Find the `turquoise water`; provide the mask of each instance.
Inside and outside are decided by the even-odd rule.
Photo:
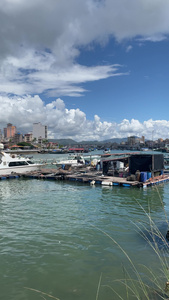
[[[153,272],[159,275],[160,264],[154,252],[145,239],[141,237],[135,224],[140,226],[140,222],[148,229],[147,218],[143,209],[147,212],[151,211],[151,215],[155,223],[165,236],[167,228],[163,209],[161,205],[161,198],[168,216],[169,216],[169,183],[156,187],[146,189],[114,187],[91,186],[87,184],[61,182],[26,179],[15,179],[11,180],[0,181],[0,296],[1,300],[21,300],[52,299],[30,289],[35,289],[64,300],[85,299],[96,299],[98,284],[101,277],[101,282],[98,299],[102,300],[119,299],[112,289],[116,289],[121,295],[126,300],[126,290],[123,284],[118,284],[116,280],[125,278],[124,268],[128,270],[135,280],[129,260],[110,237],[120,244],[138,268],[142,264],[152,268]],[[143,269],[140,273],[146,283],[150,280],[145,277]]]

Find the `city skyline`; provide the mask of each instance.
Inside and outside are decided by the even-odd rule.
[[[166,1],[128,0],[127,5],[125,0],[116,1],[112,0],[90,0],[50,1],[38,0],[22,1],[3,0],[0,10],[1,38],[0,59],[1,63],[0,74],[0,100],[1,110],[0,127],[4,128],[6,123],[12,123],[24,133],[30,132],[33,123],[39,122],[48,126],[48,138],[70,138],[78,141],[87,140],[102,140],[127,137],[132,135],[143,136],[147,139],[169,138],[168,97],[168,73],[169,21],[168,17],[169,5]]]
[[[47,125],[44,125],[39,122],[37,122],[32,124],[32,131],[31,131],[28,133],[23,134],[22,130],[21,128],[21,132],[18,131],[16,127],[16,126],[11,123],[6,124],[6,127],[3,128],[3,135],[2,132],[1,128],[0,130],[0,134],[1,140],[5,139],[16,138],[16,136],[20,135],[20,137],[27,136],[27,139],[31,141],[35,138],[36,140],[41,139],[41,140],[44,139],[44,140],[48,138],[47,135]],[[19,142],[23,140],[19,138]]]
[[[32,142],[35,138],[36,142],[40,142],[43,140],[48,141],[48,126],[40,123],[41,122],[37,122],[32,124],[32,131],[29,132],[24,134],[21,129],[20,133],[14,124],[10,123],[6,124],[6,127],[2,129],[0,127],[0,134],[1,142],[5,141],[10,140],[10,142],[19,143],[23,141]],[[136,136],[132,135],[127,137],[121,138],[120,137],[118,142],[118,138],[111,139],[105,140],[100,140],[100,141],[105,143],[107,142],[112,143],[123,144],[124,142],[128,144],[133,144],[134,140],[134,144],[141,143],[139,144],[144,144],[148,142],[152,143],[158,143],[158,144],[166,142],[167,142],[167,144],[169,139],[163,139],[159,137],[158,139],[154,140],[154,132],[152,132],[152,139],[145,139],[145,136]],[[94,143],[99,141],[94,140],[92,142]],[[84,143],[85,141],[78,141]],[[4,134],[1,134],[3,130]],[[52,139],[49,139],[49,141],[52,140]],[[90,140],[88,141],[85,142],[90,142]],[[19,138],[17,137],[20,136]],[[58,141],[60,140],[59,138]],[[72,141],[73,143],[73,138]]]

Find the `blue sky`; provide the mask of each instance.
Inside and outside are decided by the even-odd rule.
[[[80,56],[78,62],[84,64],[106,64],[120,64],[119,71],[123,74],[120,76],[112,77],[83,85],[89,91],[85,96],[86,101],[81,100],[79,104],[80,109],[85,110],[89,118],[92,118],[94,113],[98,114],[102,120],[120,122],[125,118],[130,119],[134,118],[138,119],[142,122],[146,119],[159,119],[168,118],[168,111],[161,107],[162,102],[166,107],[169,93],[168,76],[169,62],[167,61],[169,45],[169,41],[155,42],[145,42],[141,44],[138,42],[134,42],[118,44],[112,39],[104,48],[96,47],[94,52],[83,51]],[[99,105],[96,104],[98,100]],[[91,111],[87,109],[90,107]]]
[[[15,125],[20,132],[24,133],[31,132],[33,122],[40,122],[48,127],[48,138],[71,138],[77,140],[102,140],[110,138],[120,138],[135,135],[140,136],[144,135],[147,139],[151,139],[153,134],[154,139],[163,138],[169,138],[169,130],[168,103],[169,87],[168,82],[169,58],[169,3],[164,0],[85,0],[64,0],[60,1],[52,0],[1,0],[0,17],[0,36],[1,40],[0,55],[0,104],[1,108],[0,125],[1,130],[9,122]]]

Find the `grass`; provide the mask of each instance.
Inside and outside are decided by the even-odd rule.
[[[137,232],[143,237],[146,242],[151,248],[156,256],[158,260],[160,268],[156,274],[152,268],[143,264],[136,265],[132,259],[125,250],[115,239],[102,229],[98,228],[91,224],[91,226],[102,233],[105,236],[112,241],[115,246],[120,250],[129,263],[129,267],[122,266],[124,277],[125,278],[114,280],[111,285],[102,285],[102,273],[101,273],[98,284],[96,292],[96,296],[95,300],[99,300],[102,288],[110,289],[112,292],[112,300],[116,299],[127,300],[135,299],[140,300],[158,300],[162,299],[165,300],[169,299],[169,264],[168,260],[169,254],[169,243],[166,239],[162,234],[159,229],[153,221],[150,213],[151,209],[149,204],[148,214],[140,203],[136,199],[136,202],[147,218],[147,221],[144,225],[143,223],[133,224],[135,227]],[[60,300],[60,299],[44,292],[34,289],[26,287],[30,290],[39,294],[42,298],[46,300],[45,296],[56,300]],[[155,187],[159,196],[164,213],[166,223],[169,225],[168,220],[162,200],[159,191],[157,187]],[[123,292],[125,288],[125,297],[114,287],[116,284],[120,284],[123,290]],[[159,241],[161,241],[162,249],[159,246]]]
[[[161,276],[156,276],[152,270],[146,266],[142,264],[143,265],[136,266],[133,261],[127,253],[116,240],[114,240],[109,234],[98,228],[96,229],[101,232],[114,242],[113,243],[117,246],[127,259],[130,265],[132,272],[131,272],[123,266],[124,279],[115,280],[113,283],[119,283],[126,288],[126,295],[125,299],[136,299],[141,300],[145,299],[149,300],[162,299],[169,299],[168,296],[169,288],[168,290],[169,284],[169,280],[168,263],[166,259],[165,255],[162,255],[161,251],[158,247],[157,242],[156,244],[155,238],[153,238],[154,243],[149,241],[149,240],[143,231],[142,232],[143,236],[147,241],[157,256],[160,262],[161,270],[159,270],[159,274],[161,271]],[[124,299],[116,290],[113,286],[104,285],[103,287],[106,287],[112,290],[115,295],[120,299]],[[143,272],[140,272],[140,267],[148,274],[147,277],[143,279],[142,276]],[[161,239],[164,240],[164,238],[158,230],[157,231],[158,237],[161,236]],[[168,245],[166,241],[164,241],[166,244],[168,250],[169,250]],[[152,236],[154,237],[154,231]],[[101,286],[101,283],[98,284]]]
[[[160,269],[157,271],[158,275],[155,274],[153,269],[143,264],[135,265],[132,259],[121,245],[111,236],[107,233],[101,229],[94,226],[94,227],[107,237],[115,244],[128,260],[130,267],[130,271],[123,266],[122,265],[124,277],[123,279],[116,280],[112,283],[120,283],[126,290],[126,295],[124,299],[118,291],[112,286],[103,285],[110,289],[111,289],[116,296],[116,299],[128,300],[132,299],[145,300],[152,300],[169,299],[169,264],[168,260],[169,254],[169,243],[160,231],[154,222],[151,217],[149,204],[149,213],[147,213],[140,203],[136,200],[135,200],[147,218],[147,222],[144,224],[143,223],[133,224],[135,227],[137,232],[143,237],[146,242],[151,248],[156,256],[159,262]],[[169,225],[168,220],[162,200],[159,191],[156,186],[157,191],[164,213],[166,223]],[[101,283],[98,284],[101,286]]]
[[[48,296],[46,297],[50,298],[57,300],[61,300],[60,299],[49,294],[38,290],[36,289],[31,288],[27,287],[24,288],[34,292],[38,293],[42,298],[46,300],[47,299],[43,296]]]

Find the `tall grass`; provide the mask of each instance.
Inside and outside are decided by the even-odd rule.
[[[116,298],[112,297],[112,299],[120,299],[127,300],[125,299],[152,300],[169,299],[169,242],[166,238],[161,232],[158,227],[153,220],[150,213],[151,209],[149,202],[148,205],[148,212],[144,209],[142,205],[135,199],[137,204],[143,212],[146,217],[146,221],[144,224],[139,222],[136,224],[132,224],[135,226],[137,233],[141,235],[145,241],[153,251],[157,258],[159,263],[159,269],[156,273],[151,266],[151,256],[150,259],[150,266],[145,265],[144,262],[142,264],[136,265],[133,260],[128,254],[125,250],[115,239],[102,229],[93,226],[112,241],[114,245],[116,245],[122,253],[127,259],[130,267],[124,268],[126,267],[122,266],[123,270],[124,278],[116,280],[114,280],[112,285],[103,285],[102,286],[100,282],[100,287],[106,287],[112,290]],[[164,215],[168,227],[169,229],[169,224],[166,212],[159,191],[157,187],[155,187],[159,196]],[[122,287],[126,289],[126,293],[125,298],[114,287],[115,283],[119,283]]]
[[[31,288],[27,287],[24,288],[34,292],[38,293],[41,297],[42,298],[46,300],[47,299],[43,296],[48,296],[46,297],[50,298],[57,300],[61,300],[60,299],[49,294],[38,290],[36,289]]]
[[[105,300],[101,298],[101,289],[109,288],[112,292],[112,300],[120,299],[123,300],[130,300],[134,299],[141,300],[158,300],[162,299],[165,300],[169,299],[169,243],[166,238],[161,232],[158,227],[153,220],[150,213],[151,207],[148,202],[148,212],[144,209],[142,205],[135,199],[137,204],[143,212],[146,218],[146,222],[144,224],[139,222],[137,224],[133,224],[138,234],[140,234],[152,250],[158,260],[159,264],[159,268],[158,272],[154,272],[154,271],[151,267],[151,257],[150,260],[150,266],[145,265],[144,262],[142,264],[136,265],[133,260],[122,246],[109,234],[105,231],[91,224],[92,227],[99,231],[105,236],[112,241],[114,245],[118,248],[127,260],[129,264],[129,267],[122,266],[124,277],[125,278],[113,280],[111,285],[102,284],[102,273],[101,273],[96,290],[96,296],[95,300]],[[57,300],[61,300],[60,299],[44,292],[30,288],[26,288],[39,294],[44,300],[46,296],[47,297]],[[161,204],[164,214],[165,220],[169,229],[169,224],[167,216],[164,205],[157,187],[155,187],[157,191]],[[125,291],[125,296],[120,293],[116,288],[116,284],[121,285],[121,290]]]

